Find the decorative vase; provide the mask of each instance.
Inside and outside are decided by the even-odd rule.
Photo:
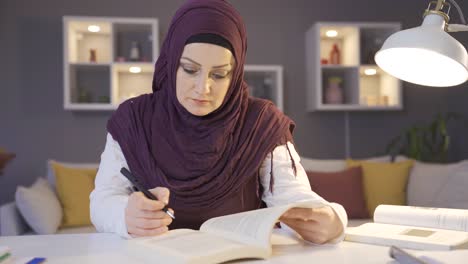
[[[331,49],[330,54],[329,63],[332,64],[340,64],[340,49],[339,49],[337,44],[333,44],[332,51]]]
[[[89,52],[89,61],[92,62],[96,62],[97,60],[97,53],[96,49],[90,49]]]
[[[341,77],[330,77],[328,80],[328,86],[326,87],[325,94],[325,103],[328,104],[342,104],[344,101],[343,89],[340,85],[343,81]]]
[[[129,57],[130,61],[140,61],[140,50],[139,43],[137,41],[133,41],[131,44],[130,52]]]

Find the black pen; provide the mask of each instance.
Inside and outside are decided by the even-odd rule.
[[[142,184],[138,181],[138,177],[134,177],[131,172],[127,169],[123,167],[122,167],[120,171],[132,184],[137,190],[142,192],[147,198],[153,200],[157,200],[157,199],[152,193],[142,186]],[[175,219],[175,218],[174,214],[170,211],[168,210],[167,206],[164,206],[163,211],[167,214],[173,219]]]

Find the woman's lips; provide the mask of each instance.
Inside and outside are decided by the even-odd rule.
[[[192,99],[194,98],[191,99],[196,103],[194,104],[200,105],[204,105],[209,103],[211,101],[207,100]]]

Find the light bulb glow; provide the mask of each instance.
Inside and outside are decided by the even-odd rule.
[[[139,73],[141,72],[141,68],[139,67],[133,66],[129,68],[129,72],[134,73]]]
[[[376,62],[380,68],[399,79],[421,85],[434,86],[439,87],[454,86],[463,83],[468,80],[468,70],[465,66],[450,58],[439,53],[425,49],[415,48],[389,48],[391,49],[382,50],[377,53],[375,57]]]
[[[96,25],[92,25],[88,26],[88,31],[93,32],[95,33],[100,31],[100,27]]]
[[[333,38],[338,36],[338,32],[335,30],[330,30],[326,31],[326,36],[332,38]]]
[[[370,76],[375,75],[377,74],[377,70],[372,68],[369,68],[364,70],[364,74]]]

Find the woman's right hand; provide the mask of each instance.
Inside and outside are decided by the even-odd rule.
[[[152,236],[163,234],[168,231],[168,225],[172,223],[172,218],[161,209],[168,203],[170,193],[168,189],[163,187],[157,187],[148,191],[152,192],[157,197],[157,201],[146,198],[142,192],[134,192],[130,195],[125,212],[125,220],[127,228],[127,232],[133,237]],[[173,213],[175,212],[171,209],[168,209]]]

